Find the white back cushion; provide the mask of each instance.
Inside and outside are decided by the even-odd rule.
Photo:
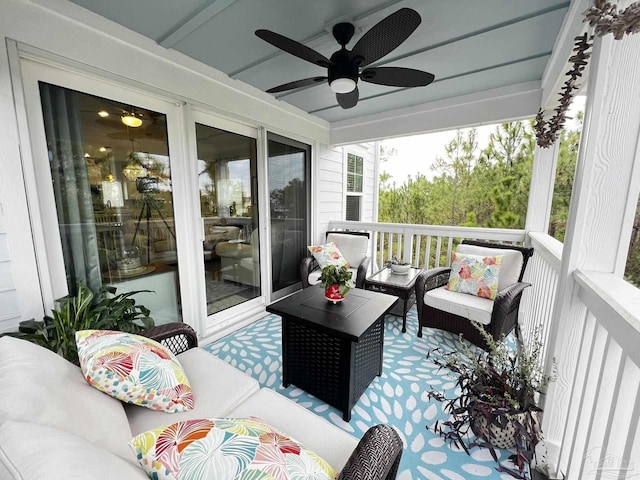
[[[50,426],[70,433],[92,442],[131,462],[136,465],[135,456],[128,446],[132,434],[121,402],[95,389],[86,382],[79,367],[74,365],[51,351],[27,341],[7,336],[0,338],[0,424],[6,420],[27,421]]]
[[[254,416],[259,418],[286,435],[296,440],[328,462],[337,471],[341,471],[358,443],[358,439],[313,412],[284,396],[270,389],[262,388],[236,407],[228,416],[238,418]]]
[[[517,282],[522,268],[523,258],[522,253],[517,250],[484,247],[473,245],[461,244],[455,249],[460,253],[465,254],[485,256],[495,256],[502,255],[504,256],[500,270],[498,285],[498,291],[504,290],[504,288]]]
[[[152,410],[135,405],[125,405],[125,410],[128,416],[131,430],[134,435],[169,424],[190,419],[218,417],[224,416],[246,398],[259,389],[259,383],[254,378],[230,365],[230,364],[199,348],[195,348],[176,355],[191,385],[195,401],[194,408],[190,411],[171,414]]]
[[[352,268],[357,268],[367,255],[368,237],[361,235],[354,235],[342,233],[332,233],[327,234],[327,242],[334,242],[337,246],[343,256]]]

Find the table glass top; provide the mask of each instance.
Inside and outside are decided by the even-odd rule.
[[[409,269],[406,274],[396,274],[392,272],[390,268],[384,268],[367,279],[368,282],[387,285],[400,286],[410,286],[414,283],[416,278],[422,269],[412,268]]]

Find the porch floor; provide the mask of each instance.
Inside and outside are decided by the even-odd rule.
[[[430,402],[425,394],[432,386],[451,395],[455,385],[455,379],[424,357],[431,348],[457,349],[459,341],[455,335],[430,328],[423,329],[423,338],[417,338],[417,314],[414,306],[408,313],[406,334],[401,333],[402,318],[391,315],[386,316],[383,373],[374,380],[353,408],[351,422],[343,421],[341,412],[293,385],[283,389],[281,379],[281,322],[279,316],[269,315],[247,327],[204,347],[206,350],[256,378],[262,387],[268,387],[288,397],[341,428],[359,438],[369,427],[378,423],[386,423],[395,427],[403,439],[405,446],[397,480],[440,479],[458,480],[481,479],[509,479],[513,477],[495,471],[496,464],[487,449],[473,448],[470,455],[446,443],[436,434],[425,429],[439,419],[448,419],[439,402]],[[506,460],[510,452],[498,451],[499,459]]]

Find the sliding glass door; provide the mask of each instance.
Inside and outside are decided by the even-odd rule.
[[[157,324],[180,321],[181,315],[178,299],[178,260],[166,116],[159,112],[39,81],[39,90],[51,183],[62,250],[67,291],[73,295],[82,283],[95,292],[102,286],[116,287],[118,293],[147,290],[134,296],[137,302],[150,309],[152,317]],[[42,194],[50,188],[41,188]]]
[[[204,255],[207,313],[211,315],[235,306],[261,295],[260,245],[259,240],[257,190],[257,139],[252,136],[253,130],[247,127],[244,135],[201,123],[195,123],[196,133],[200,214],[204,232]]]
[[[299,271],[301,260],[308,254],[307,249],[310,227],[310,146],[275,134],[268,134],[268,156],[267,160],[268,186],[270,205],[270,221],[272,292],[272,299],[281,297],[301,287]]]

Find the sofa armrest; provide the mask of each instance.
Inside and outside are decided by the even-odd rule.
[[[174,355],[178,354],[198,346],[198,342],[197,335],[193,328],[186,324],[177,322],[163,325],[155,326],[141,332],[141,335],[156,341],[167,347]]]
[[[403,449],[403,443],[397,432],[390,425],[379,424],[368,429],[356,447],[336,480],[394,480],[396,477]]]

